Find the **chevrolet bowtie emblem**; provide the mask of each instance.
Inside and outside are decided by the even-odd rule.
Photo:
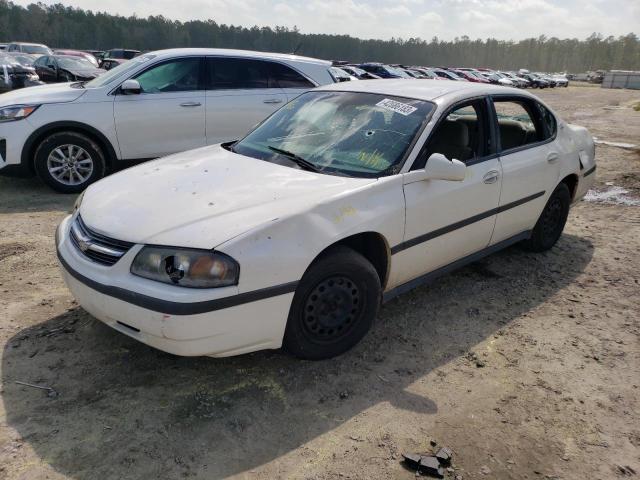
[[[78,240],[78,245],[80,249],[82,252],[86,252],[89,248],[90,247],[90,243],[86,241],[79,239]]]

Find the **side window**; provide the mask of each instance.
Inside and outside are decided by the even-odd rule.
[[[544,134],[540,124],[532,113],[530,106],[523,100],[503,100],[494,98],[494,104],[497,116],[498,128],[502,151],[520,147],[537,142],[544,139]]]
[[[144,93],[160,93],[198,90],[199,86],[200,58],[186,58],[169,61],[153,67],[134,78],[139,82]]]
[[[557,123],[555,118],[553,114],[546,108],[541,104],[536,102],[536,108],[538,109],[540,116],[544,129],[544,140],[555,136],[557,129]]]
[[[43,56],[39,58],[34,62],[35,67],[36,66],[42,66],[40,67],[46,66],[46,62],[47,62],[48,58],[47,56]]]
[[[207,63],[208,75],[208,82],[207,89],[219,90],[240,89],[261,89],[269,87],[269,75],[268,66],[266,62],[258,60],[234,58],[214,57],[208,59]]]
[[[438,124],[434,132],[430,135],[424,155],[419,156],[420,160],[414,163],[413,170],[424,167],[429,157],[434,153],[441,153],[450,160],[454,159],[467,162],[488,154],[488,141],[485,117],[484,99],[467,104],[456,107],[442,120]]]
[[[287,66],[279,63],[270,62],[270,66],[271,80],[274,84],[269,86],[284,88],[315,88],[314,84],[299,73]]]

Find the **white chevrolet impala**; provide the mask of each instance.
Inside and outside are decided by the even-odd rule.
[[[535,252],[552,248],[562,233],[571,204],[581,199],[595,178],[594,140],[584,128],[564,123],[538,98],[520,90],[467,83],[418,80],[375,80],[337,84],[315,89],[290,102],[240,140],[181,153],[123,171],[90,186],[57,230],[56,246],[65,281],[83,309],[115,329],[158,349],[180,355],[224,356],[281,347],[301,358],[320,359],[340,354],[356,344],[371,328],[381,303],[467,263],[520,241]]]

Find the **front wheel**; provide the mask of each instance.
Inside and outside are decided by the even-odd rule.
[[[568,186],[564,183],[560,183],[551,195],[534,228],[531,237],[523,243],[528,250],[539,252],[545,251],[553,247],[561,235],[567,220],[571,201],[571,195]]]
[[[76,132],[57,132],[45,138],[36,149],[34,161],[35,169],[39,177],[48,185],[55,190],[62,193],[80,193],[89,185],[105,175],[105,159],[101,148],[91,138]]]
[[[285,350],[300,358],[314,360],[330,358],[343,353],[359,342],[369,330],[373,324],[379,308],[381,296],[381,285],[377,271],[367,259],[350,248],[339,246],[328,251],[312,264],[304,274],[295,292],[284,335],[283,346]]]

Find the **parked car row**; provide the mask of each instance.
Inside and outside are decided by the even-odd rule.
[[[501,72],[375,64],[343,65],[300,56],[217,49],[174,49],[141,54],[87,82],[73,66],[92,63],[78,55],[43,54],[34,63],[49,68],[54,60],[56,75],[70,82],[13,91],[0,96],[0,172],[36,174],[60,192],[81,192],[71,213],[57,228],[55,243],[63,278],[79,304],[110,327],[159,349],[179,355],[227,356],[281,346],[298,357],[317,360],[341,354],[359,342],[371,327],[381,303],[458,267],[520,241],[533,251],[549,250],[561,236],[571,204],[579,200],[593,183],[596,166],[594,142],[586,129],[564,122],[531,93],[507,87],[510,76]],[[111,169],[171,154],[175,155],[127,170],[90,186]]]
[[[558,86],[567,87],[569,82],[566,76],[559,74],[553,75],[542,73],[532,73],[524,69],[517,72],[511,71],[501,71],[484,68],[440,67],[409,66],[398,64],[387,64],[372,62],[357,64],[352,64],[342,61],[337,61],[333,63],[339,69],[343,70],[356,79],[389,78],[412,78],[436,80],[466,81],[476,83],[492,84],[522,88],[552,88]],[[363,77],[363,72],[369,75]],[[356,68],[361,74],[356,73]]]
[[[12,42],[8,44],[0,44],[0,51],[7,56],[1,57],[0,69],[7,65],[7,72],[1,86],[0,91],[6,91],[36,84],[37,81],[48,83],[89,80],[133,58],[142,52],[135,50],[118,48],[105,51],[93,50],[88,51],[69,49],[52,49],[45,45],[25,42]],[[16,81],[8,82],[9,70],[16,61],[23,67],[33,68],[38,78],[31,76],[27,83]]]

